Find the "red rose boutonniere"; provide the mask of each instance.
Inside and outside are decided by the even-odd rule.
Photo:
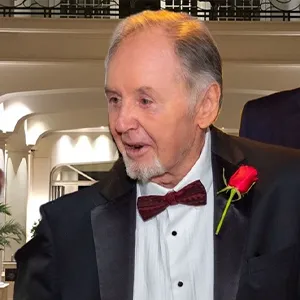
[[[230,195],[220,221],[217,227],[216,234],[217,236],[219,233],[222,225],[226,215],[231,203],[240,200],[252,187],[258,179],[258,174],[257,170],[253,167],[244,165],[239,168],[232,176],[227,185],[227,183],[223,169],[223,179],[226,187],[219,191],[218,194],[225,192],[229,192],[230,190]],[[234,199],[235,195],[237,197]]]

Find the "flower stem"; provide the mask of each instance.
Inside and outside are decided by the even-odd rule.
[[[229,199],[228,199],[224,210],[220,221],[217,227],[216,233],[214,234],[218,235],[220,231],[222,225],[224,221],[226,215],[231,203],[233,198],[236,193],[236,191],[233,187],[230,192],[230,196]]]

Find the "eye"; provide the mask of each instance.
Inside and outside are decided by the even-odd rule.
[[[119,101],[119,98],[115,97],[111,97],[109,98],[109,102],[110,104],[114,104],[114,105],[119,103],[120,99]]]
[[[142,98],[140,101],[142,105],[146,105],[146,106],[151,104],[152,102],[152,101],[146,98]]]

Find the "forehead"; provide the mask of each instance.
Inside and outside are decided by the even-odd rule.
[[[145,81],[142,85],[146,85],[147,80],[153,81],[157,80],[161,81],[161,77],[165,77],[165,80],[172,77],[179,72],[179,60],[175,54],[173,44],[172,42],[161,29],[156,28],[154,29],[145,30],[128,37],[122,41],[114,55],[112,57],[108,65],[107,76],[107,82],[115,82],[119,80],[123,81],[127,78],[133,81],[132,77],[142,79]]]

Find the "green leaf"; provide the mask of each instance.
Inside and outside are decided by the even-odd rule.
[[[0,224],[0,250],[4,250],[4,247],[9,247],[11,246],[11,242],[14,241],[21,244],[25,237],[25,231],[24,229],[19,223],[12,219],[8,220],[10,221],[5,221],[4,224]],[[1,213],[7,216],[11,216],[11,213],[9,208],[10,207],[3,203],[0,203],[0,213]]]
[[[5,204],[0,202],[0,213],[3,214],[10,216],[11,216],[11,214],[9,206],[8,206]]]

